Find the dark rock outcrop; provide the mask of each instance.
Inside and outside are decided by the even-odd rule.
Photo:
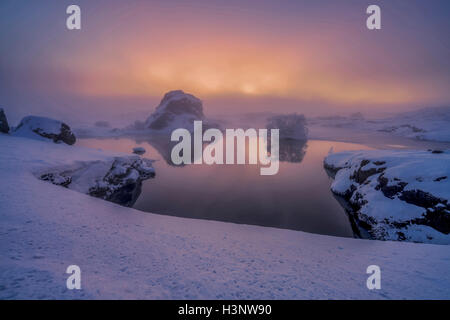
[[[0,110],[0,133],[9,133],[10,129],[5,113],[3,109],[1,107]]]
[[[198,120],[203,120],[204,118],[202,101],[194,96],[179,90],[167,92],[153,114],[146,121],[146,127],[153,130],[160,130],[190,127],[193,125],[193,121]]]

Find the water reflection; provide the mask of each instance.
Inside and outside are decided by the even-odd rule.
[[[280,139],[279,152],[280,152],[279,157],[280,161],[283,162],[300,163],[305,156],[307,147],[307,140],[285,139]]]
[[[323,169],[323,160],[332,146],[335,151],[368,149],[363,145],[326,141],[308,140],[310,141],[280,140],[280,171],[274,176],[260,176],[260,166],[252,165],[198,165],[174,166],[170,160],[171,147],[170,136],[149,137],[109,139],[80,139],[77,143],[84,146],[122,152],[131,153],[133,148],[138,146],[146,149],[145,158],[155,159],[156,178],[143,182],[142,192],[134,207],[139,210],[155,213],[182,217],[214,220],[291,229],[331,235],[352,237],[353,233],[346,213],[330,191],[331,180]]]
[[[279,161],[282,162],[301,163],[306,154],[307,146],[307,140],[287,139],[279,139]],[[179,142],[174,142],[170,140],[170,135],[156,135],[144,137],[136,137],[135,139],[137,144],[147,143],[155,149],[168,165],[175,166],[185,166],[183,165],[177,165],[172,162],[171,154],[173,147]],[[248,163],[249,155],[250,152],[258,152],[258,149],[251,148],[253,144],[247,138],[244,151],[246,155],[246,163]],[[191,162],[195,162],[193,147],[191,148]],[[225,152],[226,138],[223,138],[224,154]],[[210,143],[203,143],[203,149]],[[235,144],[235,154],[237,154],[237,144]],[[270,151],[270,144],[268,149]]]

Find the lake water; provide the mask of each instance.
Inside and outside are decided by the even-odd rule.
[[[139,210],[155,213],[189,218],[206,219],[290,229],[337,236],[352,237],[353,233],[346,213],[330,191],[331,180],[323,168],[323,160],[331,148],[335,151],[370,149],[367,145],[330,141],[310,140],[306,142],[280,142],[280,165],[278,174],[271,176],[260,176],[260,165],[196,165],[174,166],[170,161],[171,146],[166,142],[159,139],[109,138],[107,139],[79,139],[77,145],[107,150],[131,153],[132,148],[138,146],[147,149],[144,157],[157,160],[153,163],[156,171],[155,178],[145,181],[143,185],[142,192],[134,207]]]

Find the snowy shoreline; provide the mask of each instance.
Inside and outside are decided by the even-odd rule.
[[[450,250],[446,246],[339,238],[286,230],[211,221],[186,219],[145,213],[101,200],[38,180],[32,173],[42,168],[68,164],[75,161],[91,161],[104,159],[116,155],[108,152],[1,135],[0,167],[2,171],[2,183],[0,187],[1,248],[0,271],[0,299],[15,299],[129,298],[148,299],[313,299],[348,298],[361,299],[450,298]],[[366,288],[366,267],[372,264],[380,265],[383,275],[383,290],[371,291]],[[65,270],[71,264],[80,265],[83,275],[81,291],[68,291],[65,286],[66,277]]]
[[[407,241],[443,244],[450,244],[450,151],[430,150],[426,151],[412,150],[384,150],[352,151],[330,154],[324,161],[324,167],[331,172],[334,179],[331,189],[335,194],[344,198],[347,202],[346,211],[361,231],[368,234],[370,239]]]

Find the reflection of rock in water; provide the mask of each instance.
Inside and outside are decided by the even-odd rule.
[[[172,150],[175,145],[179,143],[178,141],[171,141],[170,137],[171,138],[170,134],[161,134],[155,135],[156,134],[143,138],[136,138],[136,143],[146,142],[152,146],[161,156],[168,165],[174,166],[178,166],[180,167],[186,164],[181,164],[177,165],[172,162],[171,155]],[[191,161],[193,164],[194,160],[194,156],[193,145],[192,143],[191,152],[191,156],[192,154]]]
[[[300,163],[303,159],[306,153],[307,144],[307,140],[287,139],[280,139],[279,144],[279,161],[285,162]],[[176,165],[172,162],[171,155],[172,148],[179,142],[172,142],[169,135],[162,134],[160,135],[154,135],[147,137],[144,139],[136,139],[136,142],[139,143],[144,141],[150,144],[161,156],[166,162],[168,164],[172,166],[184,166],[184,164]],[[192,147],[191,151],[192,159],[192,164],[194,161],[194,152]],[[246,146],[248,149],[248,142]]]
[[[303,159],[306,153],[307,144],[307,140],[287,139],[280,139],[279,144],[279,159],[281,162],[285,162],[300,163]]]
[[[171,159],[171,151],[174,145],[179,142],[172,142],[170,139],[170,134],[163,134],[155,135],[156,134],[144,137],[136,137],[135,139],[137,143],[147,142],[149,144],[154,148],[169,165],[175,165]]]

